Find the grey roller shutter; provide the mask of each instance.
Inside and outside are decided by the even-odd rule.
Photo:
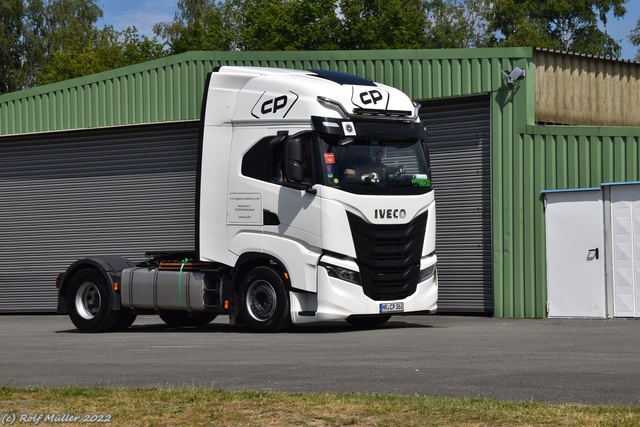
[[[436,194],[437,228],[436,249],[438,257],[439,299],[438,312],[460,312],[493,313],[491,248],[490,139],[490,105],[489,96],[472,97],[422,102],[421,116],[426,125],[429,135],[428,147],[430,151],[433,181]]]
[[[95,129],[0,138],[0,312],[53,312],[57,308],[56,276],[77,259],[92,255],[123,255],[135,261],[143,259],[146,251],[194,250],[194,216],[198,134],[198,122],[177,123]]]

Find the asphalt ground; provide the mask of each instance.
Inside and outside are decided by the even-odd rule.
[[[375,330],[357,330],[343,322],[299,326],[281,334],[255,334],[242,327],[226,325],[227,318],[223,317],[202,328],[170,329],[156,316],[141,316],[127,331],[101,334],[79,333],[65,315],[0,315],[0,385],[21,387],[100,386],[143,388],[154,387],[209,387],[233,390],[270,390],[290,392],[349,392],[466,397],[488,397],[502,400],[605,404],[640,404],[640,321],[628,319],[591,320],[569,319],[507,319],[440,315],[392,318],[387,324]]]

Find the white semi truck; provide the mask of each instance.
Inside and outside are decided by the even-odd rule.
[[[169,325],[176,327],[202,325],[222,314],[228,315],[232,324],[242,323],[259,332],[281,331],[294,324],[343,319],[361,328],[381,325],[393,315],[434,313],[438,294],[435,247],[436,216],[425,131],[418,114],[419,106],[399,90],[349,74],[318,70],[309,71],[223,66],[208,75],[202,108],[196,190],[195,245],[193,252],[149,253],[146,262],[136,264],[119,256],[96,256],[78,260],[57,278],[59,313],[67,313],[80,331],[99,332],[128,328],[138,314],[156,313]]]

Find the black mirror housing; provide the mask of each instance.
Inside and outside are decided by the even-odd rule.
[[[287,139],[285,143],[285,174],[288,179],[293,182],[300,183],[304,181],[304,171],[303,162],[305,161],[303,143],[302,138],[293,136],[295,137]]]

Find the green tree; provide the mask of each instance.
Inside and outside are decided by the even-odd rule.
[[[46,38],[44,41],[48,52],[62,51],[69,46],[74,46],[80,44],[89,44],[94,42],[99,35],[99,31],[95,24],[99,18],[103,18],[103,12],[96,2],[96,0],[51,0],[45,4],[45,30]]]
[[[104,14],[95,0],[50,0],[45,9],[47,18],[45,22],[46,36],[43,41],[46,45],[47,58],[46,65],[37,73],[38,85],[82,76],[154,59],[165,55],[161,45],[155,38],[151,40],[145,36],[140,36],[135,26],[119,32],[110,25],[100,29],[95,25],[98,19]]]
[[[335,13],[336,7],[336,0],[237,0],[233,2],[234,9],[232,16],[236,17],[237,41],[237,49],[250,51],[263,50],[327,50],[338,49],[337,32],[340,23]]]
[[[339,46],[343,49],[410,49],[426,47],[425,31],[427,27],[427,3],[422,0],[339,0],[339,6],[342,16],[341,41]]]
[[[155,37],[151,39],[144,35],[140,35],[135,25],[122,31],[118,35],[118,41],[116,45],[122,52],[123,58],[121,66],[125,66],[139,63],[159,58],[166,56],[170,53],[165,50],[163,44],[158,41]]]
[[[638,47],[636,54],[635,60],[640,62],[640,20],[639,18],[636,24],[636,27],[633,29],[628,37],[629,41],[636,47]]]
[[[18,90],[42,84],[80,76],[151,59],[164,55],[161,44],[138,34],[135,28],[117,31],[109,25],[100,30],[96,25],[97,20],[102,17],[103,13],[96,0],[0,0],[0,93]]]
[[[155,34],[164,40],[172,54],[195,50],[229,50],[232,43],[230,33],[227,27],[232,25],[225,13],[229,9],[225,3],[217,3],[212,0],[180,0],[177,4],[177,9],[173,22],[158,23],[154,27]]]
[[[78,43],[67,42],[64,48],[53,52],[49,55],[49,59],[43,71],[38,76],[38,84],[45,84],[69,79],[155,59],[166,55],[162,45],[155,40],[139,34],[135,27],[128,28],[120,32],[115,30],[112,26],[106,26],[101,30],[97,31],[90,40]]]
[[[36,78],[48,61],[49,45],[46,41],[51,33],[47,26],[51,19],[47,17],[47,12],[45,0],[34,0],[25,2],[25,15],[23,21],[25,23],[21,37],[24,43],[24,49],[21,53],[24,59],[23,63],[25,80],[23,81],[25,87],[31,87],[37,84]]]
[[[103,15],[102,9],[98,6],[95,0],[50,0],[39,4],[32,14],[30,27],[38,30],[31,35],[33,41],[29,50],[29,55],[38,55],[38,60],[33,62],[33,67],[30,74],[36,78],[37,84],[44,84],[92,73],[97,59],[90,57],[92,52],[101,36],[100,31],[95,24]]]
[[[154,28],[155,34],[161,37],[169,47],[171,54],[192,50],[242,50],[246,51],[295,50],[372,49],[444,48],[453,47],[475,47],[488,45],[487,28],[491,0],[229,0],[222,2],[211,0],[180,0],[177,5],[177,10],[173,22],[159,23]]]
[[[599,24],[607,25],[607,13],[612,12],[615,18],[623,17],[627,11],[624,5],[628,0],[494,0],[489,29],[496,35],[496,46],[532,46],[604,56],[616,58],[620,56],[621,46],[604,30],[600,29]]]
[[[428,23],[426,37],[426,47],[439,49],[446,48],[458,48],[481,47],[489,45],[492,39],[488,31],[488,20],[491,8],[491,0],[428,0],[427,5],[427,11]]]
[[[0,94],[20,89],[24,85],[25,77],[25,71],[23,65],[25,45],[22,35],[24,31],[23,27],[24,7],[22,0],[0,0]]]

